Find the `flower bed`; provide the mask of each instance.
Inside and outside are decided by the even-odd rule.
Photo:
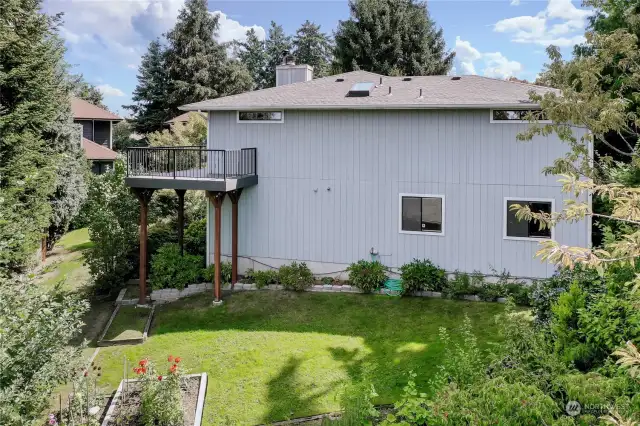
[[[207,373],[183,375],[179,366],[180,358],[174,358],[170,356],[168,361],[171,366],[166,374],[158,374],[151,362],[147,359],[141,360],[138,366],[134,370],[139,378],[122,380],[107,410],[102,426],[131,426],[149,423],[156,424],[172,424],[190,426],[197,426],[201,425],[207,382]]]

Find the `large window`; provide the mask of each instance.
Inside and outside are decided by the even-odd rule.
[[[283,111],[238,111],[238,122],[247,123],[282,123],[284,118]]]
[[[531,112],[538,121],[543,122],[548,122],[544,114],[541,110],[525,109],[510,110],[504,109],[492,109],[491,112],[491,123],[506,123],[510,122],[515,123],[519,123],[528,122],[527,117]]]
[[[440,195],[414,194],[400,194],[400,233],[429,234],[444,235],[444,197]]]
[[[548,239],[552,238],[552,230],[548,228],[540,229],[540,224],[536,221],[517,220],[516,211],[511,210],[511,206],[515,205],[528,206],[535,213],[551,213],[553,209],[553,200],[547,199],[525,199],[507,198],[505,201],[505,239]]]

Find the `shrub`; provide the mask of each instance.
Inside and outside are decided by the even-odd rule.
[[[230,284],[232,279],[232,264],[229,262],[221,262],[221,285]],[[212,283],[215,279],[215,264],[210,264],[207,268],[203,270],[203,278],[207,281]]]
[[[190,223],[185,231],[184,238],[185,249],[188,253],[202,256],[206,256],[206,219],[200,219]]]
[[[298,263],[294,261],[289,265],[284,265],[279,268],[278,275],[278,280],[283,287],[288,290],[302,291],[312,286],[314,282],[314,277],[310,270],[307,266],[305,262]]]
[[[349,282],[354,286],[365,292],[371,292],[377,290],[383,285],[387,278],[385,268],[379,261],[371,261],[361,260],[352,264],[346,269],[349,273]]]
[[[167,222],[152,223],[148,227],[148,257],[151,258],[156,254],[161,247],[168,244],[178,244],[178,238],[176,223]]]
[[[277,270],[270,270],[256,271],[252,269],[248,269],[246,275],[246,277],[249,282],[254,283],[258,289],[266,287],[268,285],[274,284],[278,284],[279,274]]]
[[[509,283],[504,286],[506,290],[506,295],[513,298],[514,302],[519,305],[527,306],[531,306],[531,288],[527,285],[523,283]]]
[[[412,262],[402,265],[400,269],[402,277],[403,294],[410,294],[414,292],[422,290],[437,291],[441,291],[446,283],[446,274],[444,270],[436,266],[429,260],[422,260],[414,259]]]
[[[472,276],[463,272],[456,271],[453,278],[449,280],[446,285],[442,290],[443,295],[450,298],[460,298],[465,295],[474,295],[480,293],[480,288],[472,284]],[[479,277],[476,273],[473,277],[473,281],[477,283],[479,281]]]
[[[334,278],[326,276],[324,277],[322,277],[321,280],[320,280],[323,285],[331,285],[335,282]]]
[[[166,244],[159,249],[152,259],[151,264],[150,283],[153,289],[172,288],[183,289],[186,285],[200,281],[204,260],[201,256],[185,254],[181,257],[178,245],[174,244]]]
[[[180,364],[181,358],[169,356],[168,361],[170,366],[164,374],[156,370],[154,364],[148,359],[141,360],[133,370],[139,377],[141,381],[140,412],[140,423],[144,425],[183,425],[183,415],[182,398],[180,385],[184,375]]]

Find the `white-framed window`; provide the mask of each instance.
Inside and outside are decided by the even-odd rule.
[[[269,111],[266,110],[262,111],[237,111],[237,123],[283,123],[284,119],[284,111]]]
[[[511,206],[517,204],[523,206],[528,205],[532,212],[541,213],[539,212],[550,213],[554,211],[555,199],[523,197],[505,197],[503,206],[504,220],[504,239],[534,241],[553,239],[554,229],[550,228],[540,229],[539,222],[520,220],[516,217],[516,212],[511,210]]]
[[[399,196],[399,232],[405,234],[428,235],[444,236],[445,199],[444,195],[400,193]]]
[[[533,113],[537,118],[539,123],[551,123],[551,121],[547,120],[543,112],[538,109],[490,109],[490,123],[526,123],[530,122],[526,118],[529,113]]]

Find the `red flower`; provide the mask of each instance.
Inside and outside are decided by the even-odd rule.
[[[148,360],[144,359],[140,361],[139,364],[141,367],[145,367],[148,364]]]
[[[140,368],[140,371],[144,374],[146,374],[147,370],[145,367],[141,367],[143,368]]]
[[[178,365],[177,367],[177,364],[173,364],[170,369],[171,374],[172,373],[175,373],[177,369]]]
[[[168,360],[168,362],[171,362],[169,363],[173,362],[174,357],[171,355],[169,355]]]
[[[87,377],[88,375],[88,371],[85,370],[84,372],[84,376]]]
[[[180,363],[181,359],[180,357],[176,357],[175,360],[176,365],[178,363]]]
[[[160,376],[162,375],[158,376],[158,381],[162,381],[162,376]]]

